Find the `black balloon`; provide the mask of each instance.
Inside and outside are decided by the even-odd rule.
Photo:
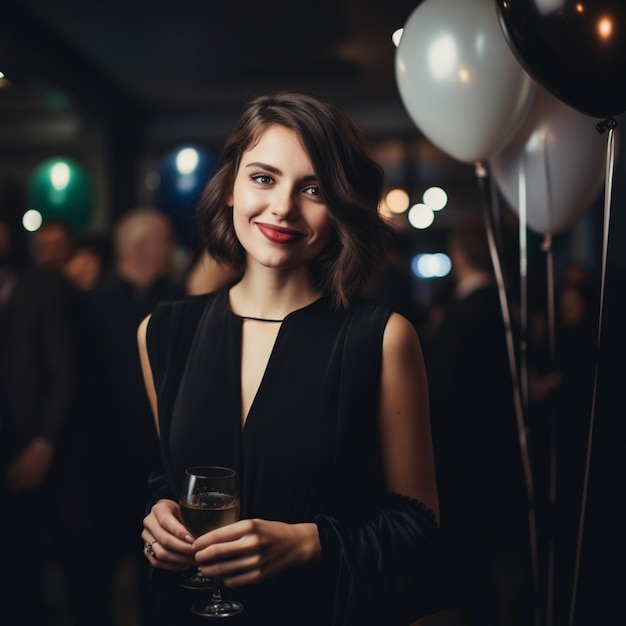
[[[626,110],[626,0],[496,0],[501,25],[506,39],[520,63],[533,78],[562,101],[582,113],[599,118],[612,118]]]

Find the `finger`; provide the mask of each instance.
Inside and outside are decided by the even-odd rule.
[[[162,562],[181,565],[190,566],[195,564],[193,552],[182,552],[171,547],[166,538],[162,539],[157,538],[161,535],[152,533],[144,528],[141,536],[144,542],[144,552],[147,556],[151,556]],[[187,545],[188,544],[183,544],[183,548]]]
[[[189,566],[185,564],[172,563],[158,558],[149,554],[145,554],[152,567],[169,571],[185,571]]]
[[[163,526],[153,516],[148,516],[144,521],[144,527],[151,537],[155,538],[163,547],[174,552],[189,555],[194,555],[194,550],[191,543],[171,533],[169,529]],[[187,532],[183,532],[183,538]]]
[[[190,567],[195,565],[195,561],[192,555],[185,555],[168,549],[155,540],[153,543],[144,543],[144,553],[147,557],[151,557],[160,563],[177,566],[185,568]]]
[[[159,525],[173,535],[186,542],[192,545],[194,538],[181,521],[171,509],[167,508],[163,513],[163,509],[155,510],[154,517]]]
[[[222,543],[214,543],[203,549],[195,551],[195,558],[197,563],[203,563],[218,561],[231,561],[237,558],[241,558],[258,551],[258,541],[256,537],[246,535],[236,540]]]
[[[195,564],[192,556],[179,554],[168,549],[161,545],[159,541],[153,538],[145,531],[141,534],[144,541],[143,553],[154,567],[158,567],[162,569],[184,570]]]
[[[229,588],[233,588],[256,583],[262,579],[261,574],[259,570],[253,570],[253,571],[241,573],[233,576],[222,576],[221,579],[224,585]]]
[[[253,531],[251,520],[241,520],[241,521],[213,530],[195,539],[193,546],[196,551],[201,550],[211,545],[236,541],[251,533]]]
[[[250,555],[242,558],[215,562],[198,567],[199,574],[206,577],[219,577],[225,580],[230,579],[234,581],[236,585],[244,583],[236,582],[244,580],[250,583],[258,580],[261,570],[261,560],[259,555]]]

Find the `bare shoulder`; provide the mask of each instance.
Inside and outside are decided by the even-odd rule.
[[[146,344],[146,338],[148,325],[152,316],[149,314],[141,321],[138,327],[137,332],[137,339],[140,347],[144,348]]]
[[[407,356],[416,352],[421,355],[421,348],[419,338],[416,330],[412,323],[406,318],[399,314],[394,312],[390,316],[384,331],[383,340],[383,352],[385,356]]]
[[[140,361],[141,369],[148,398],[154,416],[157,433],[159,432],[158,415],[157,399],[152,370],[148,354],[146,337],[147,329],[151,316],[149,315],[141,321],[138,327],[137,334],[137,338]]]

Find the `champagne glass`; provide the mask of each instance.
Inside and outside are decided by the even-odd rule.
[[[195,538],[217,528],[236,522],[239,517],[240,503],[238,495],[236,472],[229,468],[213,466],[197,466],[186,469],[179,502],[182,520],[184,524]],[[228,617],[240,613],[244,606],[239,602],[223,600],[221,594],[221,581],[216,577],[213,582],[210,601],[194,603],[191,608],[193,613],[205,617]]]
[[[182,520],[186,527],[195,538],[204,532],[197,522],[194,529],[194,521],[196,516],[194,510],[196,507],[197,496],[193,490],[197,488],[195,484],[197,474],[192,472],[209,468],[196,467],[186,470],[181,491],[179,502]],[[200,574],[197,567],[192,566],[183,573],[179,575],[177,581],[179,586],[188,589],[202,591],[213,589],[213,579],[210,577],[205,577]]]

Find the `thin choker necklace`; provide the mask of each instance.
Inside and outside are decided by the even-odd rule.
[[[262,322],[273,323],[281,323],[285,320],[283,319],[277,319],[263,318],[247,316],[239,316],[244,320],[249,320]]]

